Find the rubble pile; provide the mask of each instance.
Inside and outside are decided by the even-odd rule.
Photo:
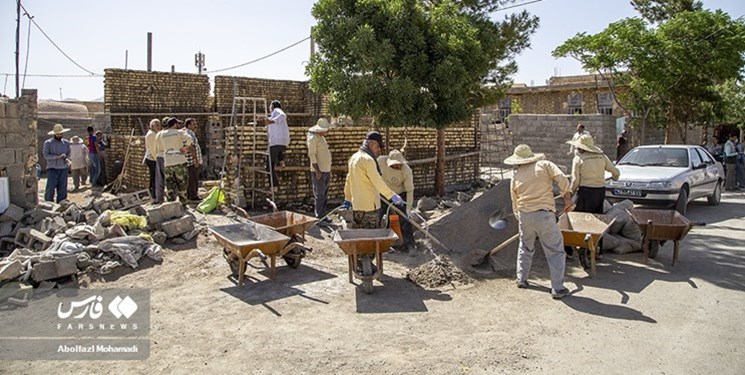
[[[418,285],[425,288],[436,288],[448,285],[465,285],[470,284],[473,280],[462,271],[455,266],[449,258],[445,256],[441,256],[408,271],[406,278]]]
[[[139,260],[145,256],[156,261],[161,261],[162,245],[168,240],[178,244],[192,240],[200,233],[201,227],[195,227],[194,218],[179,202],[170,202],[155,206],[144,206],[150,200],[147,190],[133,193],[92,199],[81,205],[66,200],[58,204],[43,201],[35,208],[25,211],[19,207],[11,204],[0,217],[0,290],[9,287],[20,290],[32,287],[76,286],[78,272],[93,272],[105,274],[120,266],[138,267]],[[8,298],[9,294],[0,292],[0,302]]]

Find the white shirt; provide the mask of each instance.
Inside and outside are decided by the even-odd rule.
[[[70,153],[71,169],[75,170],[80,169],[87,167],[88,163],[88,155],[89,151],[86,145],[82,143],[70,143]]]
[[[285,113],[279,108],[275,108],[268,119],[274,122],[267,124],[268,140],[270,146],[281,145],[288,146],[290,142],[290,134]]]

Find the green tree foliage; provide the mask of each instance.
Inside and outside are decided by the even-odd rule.
[[[718,93],[722,98],[722,102],[721,111],[719,112],[721,120],[727,123],[734,124],[738,124],[741,128],[745,126],[745,80],[741,77],[730,79],[717,86]]]
[[[494,22],[490,13],[515,0],[429,0],[318,0],[311,12],[318,22],[311,33],[320,51],[312,57],[307,69],[312,90],[330,96],[329,108],[332,113],[343,113],[355,118],[374,116],[378,124],[385,126],[418,125],[441,129],[450,124],[468,119],[478,107],[497,102],[506,88],[510,75],[516,71],[514,56],[529,45],[529,37],[537,27],[538,19],[523,11]]]
[[[740,19],[734,20],[722,10],[711,11],[707,10],[683,11],[672,14],[670,9],[664,7],[665,1],[634,1],[647,4],[656,16],[644,16],[665,21],[654,27],[641,18],[629,18],[610,24],[606,29],[595,35],[580,33],[555,49],[552,54],[557,57],[572,57],[580,61],[586,70],[598,72],[606,77],[620,106],[629,114],[635,113],[645,122],[650,119],[664,120],[658,125],[669,128],[677,125],[685,134],[685,124],[706,122],[712,118],[712,110],[721,107],[721,97],[716,89],[717,84],[738,76],[744,63],[745,43],[745,26]],[[626,86],[621,92],[614,89],[620,85]],[[701,7],[693,1],[692,8]]]
[[[631,0],[631,3],[635,10],[639,12],[644,19],[650,22],[656,23],[668,20],[680,13],[688,11],[698,11],[703,10],[703,5],[701,1],[697,0]]]

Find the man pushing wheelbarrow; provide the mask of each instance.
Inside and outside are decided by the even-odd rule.
[[[348,162],[348,173],[345,184],[344,191],[345,200],[343,204],[345,208],[353,210],[353,217],[352,228],[359,229],[380,229],[380,221],[378,213],[381,205],[379,195],[383,196],[397,206],[401,206],[403,202],[402,198],[391,190],[382,178],[377,158],[381,153],[384,146],[382,135],[376,131],[370,131],[366,136],[362,145],[356,153],[351,156]],[[358,268],[362,269],[362,262],[368,262],[372,263],[372,259],[364,259],[368,256],[363,256],[358,259]]]

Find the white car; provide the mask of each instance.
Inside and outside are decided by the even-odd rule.
[[[620,178],[616,181],[606,179],[606,196],[611,200],[629,199],[638,204],[664,204],[675,207],[678,212],[685,215],[687,204],[691,201],[698,198],[706,197],[710,205],[714,206],[720,203],[724,177],[723,166],[713,158],[709,152],[702,147],[691,145],[648,145],[632,148],[616,165],[620,171]]]

